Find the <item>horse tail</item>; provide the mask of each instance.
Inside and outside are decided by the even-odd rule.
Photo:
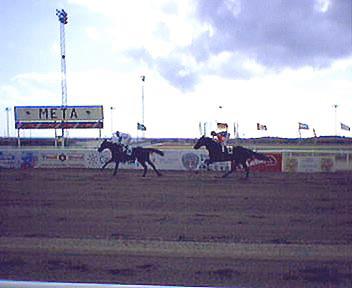
[[[164,156],[164,152],[160,150],[152,148],[146,148],[147,151],[151,153],[155,153],[161,156]]]

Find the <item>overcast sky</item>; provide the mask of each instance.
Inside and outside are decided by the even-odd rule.
[[[352,13],[351,0],[197,0],[131,0],[127,1],[111,0],[1,0],[0,34],[2,41],[0,63],[0,136],[6,136],[6,107],[10,107],[10,135],[15,136],[13,107],[28,105],[61,105],[60,25],[54,10],[66,9],[69,23],[65,25],[68,105],[103,105],[105,118],[102,136],[110,136],[112,131],[119,130],[137,136],[136,123],[142,121],[142,84],[144,84],[146,137],[200,137],[199,122],[208,122],[208,128],[215,128],[215,121],[227,122],[233,135],[233,123],[238,123],[240,137],[259,137],[263,136],[298,137],[298,122],[307,123],[311,129],[301,133],[304,138],[313,136],[312,128],[316,130],[317,135],[334,135],[337,122],[337,135],[352,136],[352,132],[340,130],[340,122],[352,127]],[[70,130],[70,136],[98,136],[98,130]],[[50,130],[40,131],[22,131],[25,136],[53,136],[54,132]],[[268,131],[256,131],[256,123],[267,125]],[[338,105],[335,122],[334,104]],[[145,82],[141,81],[140,75],[145,75]]]

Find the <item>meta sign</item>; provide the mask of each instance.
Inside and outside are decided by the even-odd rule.
[[[103,128],[103,106],[16,106],[14,110],[15,114],[16,129],[55,129],[94,128]]]

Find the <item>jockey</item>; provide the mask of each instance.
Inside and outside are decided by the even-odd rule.
[[[217,133],[214,131],[212,131],[211,134],[213,137],[214,141],[221,145],[222,152],[226,153],[227,155],[228,151],[226,146],[228,133],[226,131]],[[216,139],[214,139],[215,138],[216,136]]]
[[[127,145],[131,140],[131,136],[129,134],[118,131],[116,131],[112,136],[112,141],[115,143],[124,144],[122,145]]]
[[[120,132],[121,131],[116,131],[112,136],[112,142],[119,144],[120,144],[125,148],[124,153],[125,151],[128,156],[131,156],[132,152],[132,150],[129,146],[129,145],[131,141],[131,137],[129,134]]]

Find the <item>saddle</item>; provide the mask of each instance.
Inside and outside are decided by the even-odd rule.
[[[226,146],[223,146],[219,144],[220,147],[218,157],[217,156],[218,160],[222,161],[226,161],[227,157],[231,154]]]

